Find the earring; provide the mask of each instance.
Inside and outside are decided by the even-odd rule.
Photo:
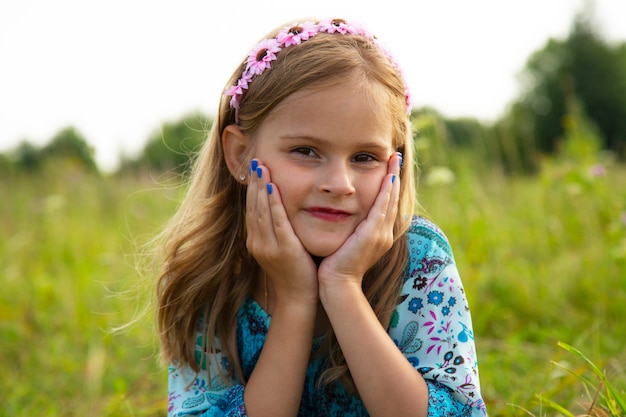
[[[243,182],[244,182],[246,178],[244,174],[241,174],[239,177],[240,181]]]

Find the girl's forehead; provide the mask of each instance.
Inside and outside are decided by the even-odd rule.
[[[314,110],[316,105],[320,105],[324,107],[336,107],[337,110],[346,109],[356,104],[360,104],[363,112],[367,115],[386,118],[390,116],[389,97],[382,88],[378,88],[374,83],[366,83],[361,80],[357,81],[349,78],[335,80],[325,84],[321,84],[296,91],[277,104],[270,114],[277,112],[283,112],[291,110],[295,106],[302,106],[294,110],[302,110],[308,107],[310,111]]]
[[[311,89],[301,90],[289,96],[275,107],[261,125],[259,132],[259,138],[294,139],[308,139],[320,142],[337,143],[366,143],[375,144],[380,147],[392,148],[392,117],[386,102],[368,89],[355,88],[347,83]]]

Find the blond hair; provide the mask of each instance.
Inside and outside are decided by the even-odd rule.
[[[219,367],[222,376],[244,378],[237,350],[236,333],[238,310],[252,291],[252,277],[260,273],[260,267],[247,251],[245,219],[246,188],[233,177],[226,164],[221,139],[225,127],[235,123],[235,110],[230,107],[228,97],[222,96],[218,114],[207,140],[195,161],[187,193],[180,207],[161,236],[163,269],[157,284],[157,322],[164,360],[188,365],[198,373],[202,369],[195,356],[197,324],[202,321],[206,353],[221,350],[230,365],[228,371]],[[398,300],[405,265],[408,258],[407,243],[404,234],[409,226],[414,207],[414,191],[415,187],[412,138],[406,107],[405,85],[397,68],[371,39],[356,35],[319,33],[316,37],[281,51],[269,69],[251,82],[238,111],[238,127],[252,138],[270,112],[285,98],[302,89],[312,89],[344,82],[380,95],[390,112],[393,127],[392,146],[403,153],[403,167],[400,173],[401,184],[399,210],[394,227],[395,240],[392,247],[363,277],[363,290],[383,326],[388,327]],[[326,384],[341,379],[350,389],[354,388],[345,360],[331,329],[319,351],[326,359],[326,367],[319,383]],[[227,85],[235,85],[245,68],[245,60],[233,74]],[[276,36],[277,30],[268,36]]]

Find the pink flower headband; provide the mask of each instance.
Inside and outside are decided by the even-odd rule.
[[[358,35],[368,39],[378,46],[400,72],[405,86],[405,95],[407,114],[411,109],[410,95],[400,67],[394,58],[384,46],[371,34],[366,29],[354,24],[349,24],[340,19],[324,20],[318,23],[312,22],[296,23],[279,31],[275,38],[266,39],[258,43],[249,54],[246,63],[246,67],[237,83],[224,91],[224,95],[231,96],[230,107],[235,110],[235,118],[238,123],[238,111],[245,92],[254,77],[261,74],[270,67],[272,61],[276,60],[276,56],[282,49],[293,45],[297,45],[321,33],[334,33]]]

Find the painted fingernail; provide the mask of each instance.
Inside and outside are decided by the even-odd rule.
[[[254,158],[251,162],[251,171],[256,171],[258,166],[258,161],[255,159]]]
[[[266,185],[268,194],[272,195],[273,187],[271,183],[269,183]]]
[[[398,151],[399,163],[400,168],[403,164],[403,154],[399,152]]]
[[[257,175],[259,179],[262,177],[262,169],[261,167],[257,167],[256,170]]]
[[[394,181],[395,183],[396,176],[397,175],[392,175],[391,181],[393,185]]]

